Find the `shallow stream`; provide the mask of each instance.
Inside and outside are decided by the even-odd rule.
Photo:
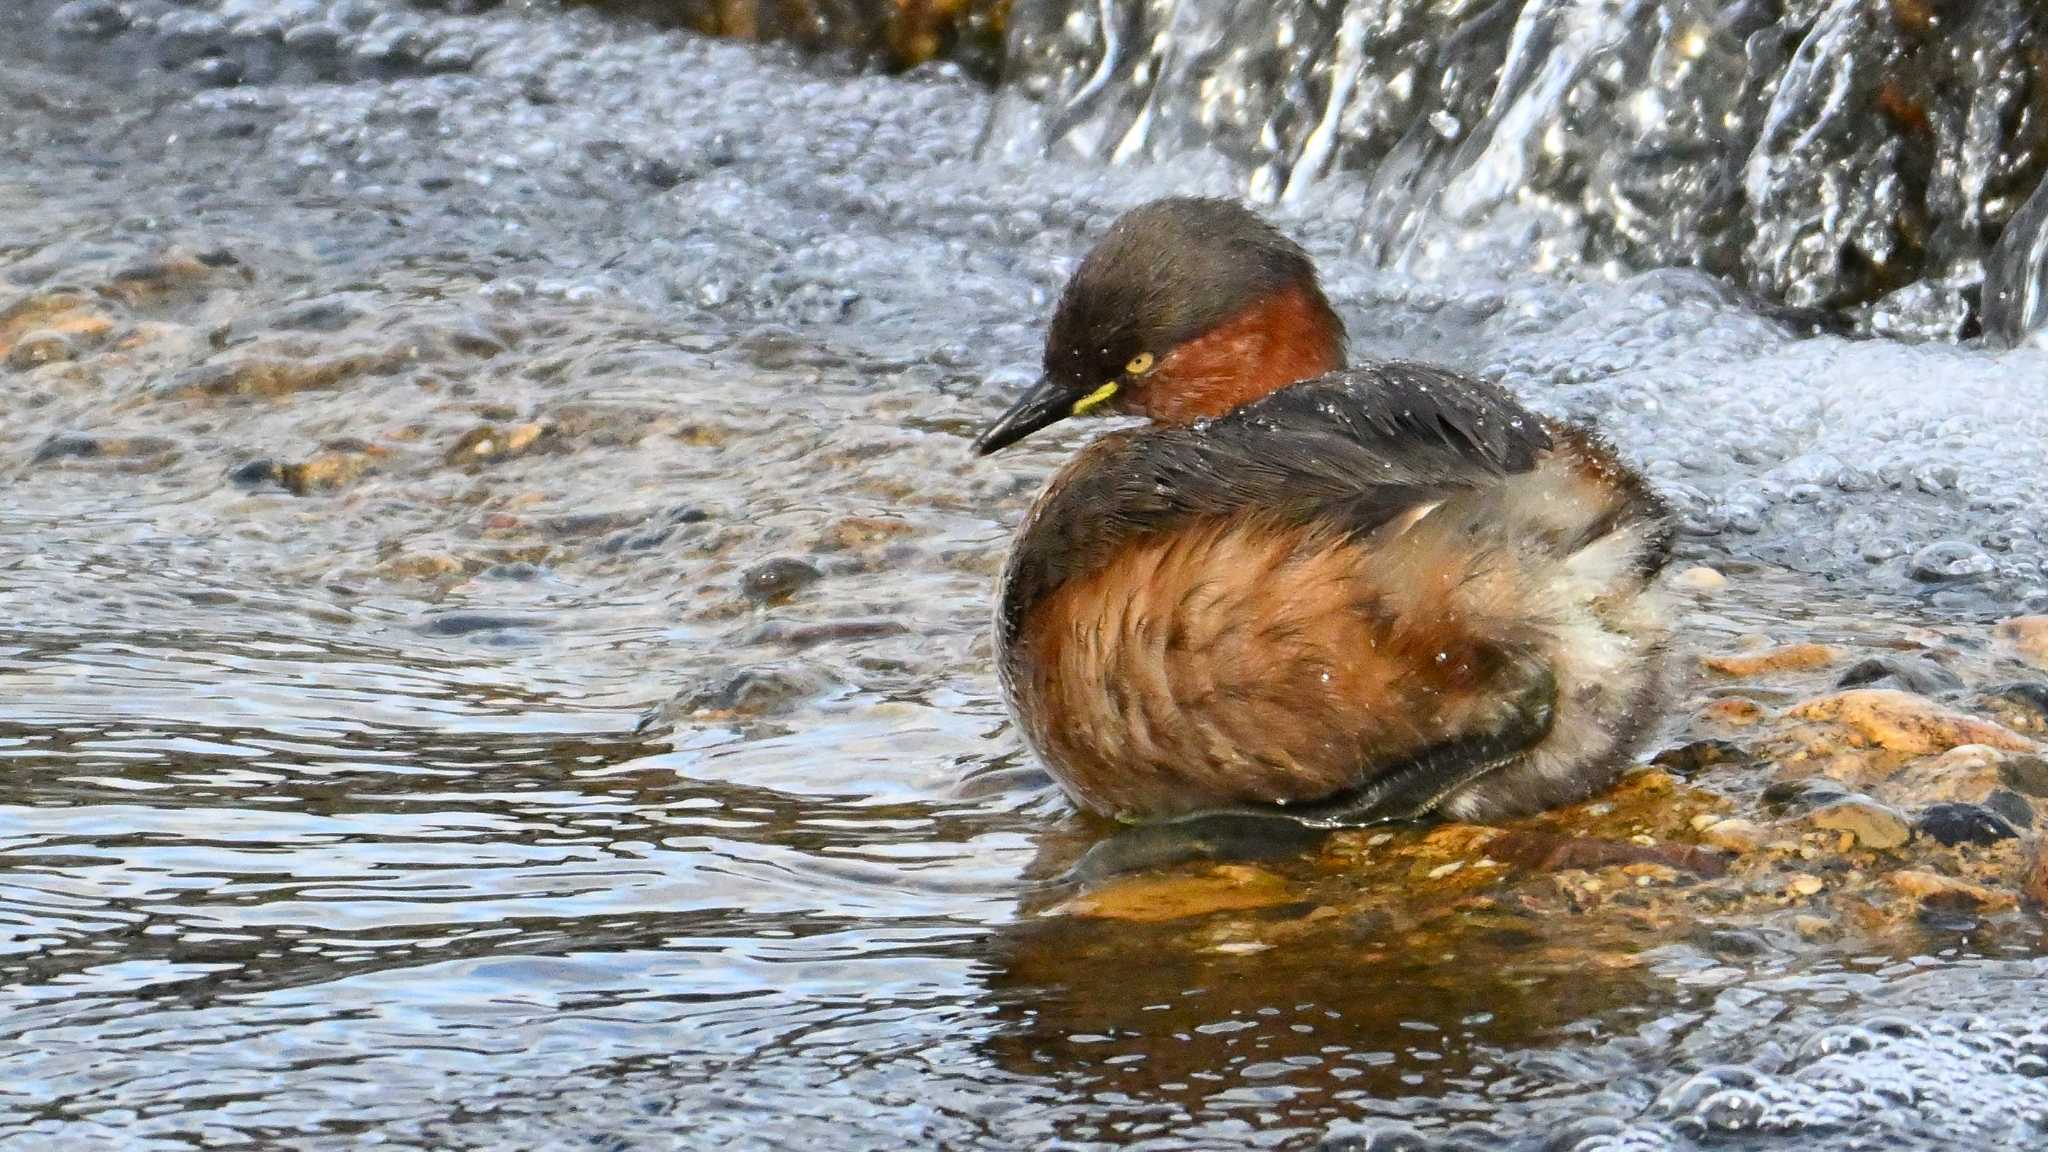
[[[1548,940],[1540,927],[1478,923],[1414,938],[1367,915],[1311,948],[1245,947],[1169,924],[1060,916],[1058,871],[1095,837],[1022,754],[995,693],[986,620],[1008,529],[1077,433],[974,462],[967,438],[1032,371],[1043,317],[1072,262],[1116,211],[1167,190],[1232,188],[1218,168],[977,159],[991,94],[943,65],[891,78],[537,5],[466,17],[366,2],[144,4],[64,6],[29,1],[0,10],[0,621],[0,1149],[1197,1147],[1980,1148],[2028,1146],[2048,1131],[2048,958],[2030,913],[1993,930],[1934,921],[1874,948]],[[1729,595],[1688,617],[1694,644],[1955,632],[2048,602],[2039,538],[2048,461],[2048,352],[1811,336],[1693,273],[1412,280],[1359,259],[1336,179],[1281,212],[1321,257],[1363,353],[1431,357],[1501,378],[1544,410],[1594,418],[1679,502],[1687,556],[1731,573]]]

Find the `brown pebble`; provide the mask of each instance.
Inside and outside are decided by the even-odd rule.
[[[1910,789],[1912,803],[1957,802],[1980,804],[2001,786],[2001,768],[2008,755],[1997,749],[1979,744],[1966,744],[1953,748],[1931,761],[1910,766],[1893,781]]]
[[[913,526],[908,521],[876,517],[847,517],[836,522],[827,529],[821,547],[832,550],[857,550],[885,543],[914,532]]]
[[[1815,827],[1849,834],[1865,848],[1882,851],[1902,846],[1911,839],[1911,824],[1903,814],[1886,806],[1861,797],[1851,797],[1818,807],[1806,815],[1806,820]]]
[[[1763,720],[1766,714],[1764,707],[1756,701],[1746,697],[1731,696],[1715,699],[1697,711],[1696,718],[1701,722],[1722,724],[1738,727],[1750,727]]]
[[[402,363],[402,356],[355,354],[321,359],[305,359],[270,356],[251,356],[205,365],[176,374],[161,390],[168,395],[195,397],[282,397],[305,391],[337,388],[359,375],[390,370]]]
[[[1769,841],[1770,833],[1766,828],[1750,820],[1739,818],[1729,818],[1712,823],[1701,832],[1701,841],[1707,845],[1739,855],[1745,855],[1760,849]]]
[[[2023,890],[2027,898],[2037,906],[2048,907],[2048,838],[2035,837],[2031,844],[2023,880]]]
[[[1695,565],[1678,572],[1670,578],[1669,585],[1678,590],[1706,593],[1717,591],[1725,587],[1728,582],[1726,576],[1716,569],[1702,565]]]
[[[1801,914],[1793,918],[1792,925],[1795,931],[1803,938],[1809,940],[1825,939],[1834,935],[1837,928],[1832,921],[1824,917],[1808,914]]]
[[[288,490],[299,496],[342,488],[364,475],[381,458],[389,454],[386,450],[368,446],[361,449],[345,449],[322,451],[302,462],[285,464],[278,469],[279,479]]]
[[[1728,677],[1745,678],[1779,672],[1812,670],[1829,666],[1842,658],[1839,650],[1829,645],[1813,643],[1800,643],[1770,648],[1755,652],[1741,652],[1702,657],[1701,664],[1709,671]]]
[[[1962,899],[1986,908],[2010,907],[2018,902],[2012,894],[1925,870],[1906,869],[1887,873],[1883,878],[1884,882],[1902,894],[1923,901],[1930,899]]]
[[[1537,871],[1593,870],[1606,867],[1635,864],[1664,865],[1706,877],[1717,877],[1727,872],[1727,859],[1719,853],[1680,843],[1639,844],[1590,836],[1565,836],[1529,829],[1508,830],[1487,844],[1488,855],[1502,862]]]
[[[1852,689],[1808,700],[1787,711],[1793,719],[1836,723],[1850,730],[1865,743],[1885,749],[1919,755],[1937,754],[1961,745],[1978,744],[2011,751],[2029,751],[2035,747],[2033,742],[2000,726],[1949,709],[1923,697],[1888,689]]]
[[[1200,875],[1147,875],[1117,881],[1072,898],[1053,910],[1077,916],[1135,922],[1162,922],[1226,911],[1269,907],[1295,898],[1281,877],[1265,870],[1243,865],[1219,865]]]

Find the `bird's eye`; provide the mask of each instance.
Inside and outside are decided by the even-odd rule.
[[[1150,352],[1140,352],[1129,360],[1124,368],[1127,375],[1138,376],[1145,374],[1154,366],[1155,358]]]

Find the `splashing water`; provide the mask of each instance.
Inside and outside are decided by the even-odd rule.
[[[1362,203],[1344,206],[1368,257],[1408,271],[1487,268],[1501,249],[1459,262],[1476,223],[1509,224],[1524,235],[1509,251],[1527,268],[1696,265],[1782,303],[1849,314],[1870,331],[1948,340],[1978,332],[2010,345],[2039,330],[2037,313],[1989,302],[2040,294],[2041,215],[2020,210],[2048,167],[2048,79],[2041,66],[2048,11],[2022,0],[1955,5],[1845,1],[1768,4],[1737,0],[1365,0],[1260,4],[1212,0],[1049,0],[1018,5],[1006,86],[989,133],[991,155],[1074,155],[1113,163],[1211,153],[1233,164],[1253,199],[1297,201],[1332,174],[1362,172],[1371,183]]]

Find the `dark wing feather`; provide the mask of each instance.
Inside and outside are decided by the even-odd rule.
[[[1296,384],[1210,422],[1108,436],[1088,450],[1086,462],[1040,503],[1020,540],[1005,583],[1001,622],[1007,640],[1027,611],[1069,578],[1098,568],[1125,541],[1193,521],[1252,510],[1301,523],[1332,523],[1349,532],[1368,532],[1410,508],[1533,466],[1552,442],[1543,422],[1495,385],[1424,365],[1386,362]]]

